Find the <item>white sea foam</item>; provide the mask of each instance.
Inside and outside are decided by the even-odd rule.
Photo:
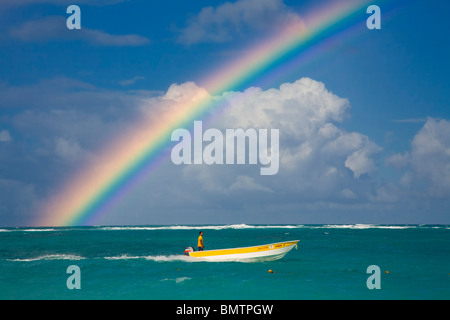
[[[162,255],[159,255],[155,256],[145,256],[144,259],[153,261],[162,262],[179,261],[188,262],[194,262],[199,261],[199,260],[189,256],[183,255],[166,255],[168,256]]]
[[[124,260],[139,259],[143,259],[143,257],[141,256],[133,256],[125,255],[122,255],[118,256],[104,257],[104,259],[111,260]]]
[[[15,229],[0,229],[0,232],[43,232],[56,231],[56,229],[50,228],[37,228],[25,229],[17,228]]]
[[[45,255],[33,258],[19,259],[8,259],[8,261],[28,262],[34,261],[49,260],[81,260],[86,258],[80,256],[67,254],[52,254],[50,255]]]
[[[353,224],[349,225],[329,225],[317,226],[317,228],[325,228],[346,229],[369,229],[373,228],[380,229],[400,229],[417,228],[417,226],[409,226],[389,225],[383,225],[363,224]]]
[[[344,229],[366,229],[375,227],[372,225],[359,224],[356,224],[354,225],[328,225],[320,226],[320,228],[327,228]]]
[[[254,229],[331,229],[369,229],[373,228],[382,229],[399,229],[422,228],[440,228],[449,229],[449,227],[445,225],[440,226],[414,225],[387,225],[365,224],[336,224],[314,225],[293,224],[287,225],[259,225],[237,224],[232,224],[228,225],[187,225],[135,226],[100,226],[88,227],[82,230],[86,231],[90,230],[94,231],[98,230],[113,231],[118,231],[122,230],[127,231],[141,231],[168,230],[224,230],[233,229],[237,230]],[[68,227],[63,229],[57,228],[29,228],[25,229],[19,228],[14,228],[8,229],[6,228],[0,229],[0,232],[40,232],[63,231],[77,230],[78,227]]]
[[[284,228],[289,229],[303,227],[305,226],[301,225],[258,225],[236,224],[232,224],[230,225],[184,225],[162,226],[122,226],[100,227],[97,229],[102,230],[214,230],[237,229],[263,229]]]
[[[180,283],[186,280],[190,280],[192,278],[188,277],[178,277],[174,279],[172,278],[166,278],[159,280],[162,281],[175,281],[175,283]]]
[[[41,228],[35,229],[37,228],[34,228],[30,229],[21,229],[17,231],[28,232],[43,232],[56,231],[56,229],[48,228]]]
[[[144,255],[140,256],[136,256],[123,254],[116,256],[98,257],[92,259],[120,260],[129,260],[138,259],[165,262],[175,261],[194,262],[201,260],[187,256],[183,255],[164,255],[146,256]],[[82,260],[87,258],[81,256],[69,254],[50,254],[48,255],[44,255],[32,258],[27,258],[7,259],[8,261],[25,262],[37,261],[54,260]]]
[[[200,260],[184,255],[171,255],[139,256],[132,256],[124,254],[124,255],[105,257],[104,258],[108,260],[125,260],[138,259],[142,259],[154,261],[159,262],[182,261],[187,262],[193,262],[198,261]]]
[[[259,225],[237,224],[233,224],[229,225],[183,225],[161,226],[123,226],[99,227],[95,230],[149,230],[147,231],[156,230],[207,230],[248,229],[325,229],[396,229],[408,229],[421,227],[425,226],[411,225],[387,225],[365,224],[338,224],[316,225],[305,225],[301,224],[295,225],[296,224],[288,225]],[[435,226],[432,228],[441,228]]]

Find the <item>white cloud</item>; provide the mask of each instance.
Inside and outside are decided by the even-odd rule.
[[[350,102],[327,90],[324,84],[308,78],[303,78],[292,83],[286,83],[277,88],[265,90],[253,87],[241,92],[229,92],[211,99],[227,100],[226,104],[220,111],[220,116],[203,123],[205,130],[211,126],[220,130],[231,128],[280,129],[280,171],[275,176],[260,176],[260,165],[196,165],[174,166],[169,160],[146,181],[119,208],[125,212],[132,206],[136,216],[145,215],[150,207],[161,211],[171,211],[175,218],[178,212],[233,212],[237,216],[240,209],[255,212],[262,208],[277,210],[284,207],[296,213],[303,208],[312,212],[330,209],[384,208],[401,203],[412,206],[415,197],[450,197],[450,121],[429,119],[412,140],[411,150],[390,156],[384,163],[406,171],[399,181],[382,182],[372,178],[377,169],[376,159],[381,148],[362,133],[343,130],[342,123],[348,117]],[[0,149],[4,156],[3,169],[13,181],[24,179],[20,188],[11,189],[11,199],[19,199],[19,192],[27,192],[30,206],[36,202],[35,192],[41,198],[58,184],[59,179],[85,161],[89,161],[104,144],[118,136],[142,116],[157,117],[175,112],[180,103],[198,100],[208,95],[207,91],[192,82],[172,85],[165,93],[143,96],[97,88],[87,83],[65,78],[43,80],[37,84],[21,87],[5,87],[2,91],[0,105],[10,108],[9,127],[14,128],[14,140],[19,142]],[[29,172],[34,167],[42,168],[41,172],[51,170],[52,176]],[[0,140],[8,140],[9,130],[2,130]],[[18,164],[10,165],[14,159],[22,159]],[[3,189],[10,184],[3,181]],[[5,210],[13,207],[12,201]]]
[[[445,198],[450,196],[450,121],[442,119],[438,119],[428,118],[424,125],[412,140],[410,151],[394,154],[387,159],[386,163],[391,166],[398,169],[406,170],[398,183],[410,192],[421,197],[426,197]]]
[[[80,38],[86,40],[90,43],[94,45],[107,46],[139,46],[146,45],[150,43],[149,39],[140,35],[134,34],[120,35],[116,35],[110,34],[100,30],[93,30],[84,28],[81,30],[76,30],[81,32]]]
[[[345,162],[345,166],[351,170],[356,178],[359,178],[363,174],[369,174],[373,173],[376,167],[375,163],[371,157],[381,151],[382,149],[372,142],[369,141],[355,151],[350,155],[347,158]]]
[[[180,85],[174,84],[171,85],[165,94],[162,98],[166,100],[177,102],[188,101],[197,101],[209,95],[206,89],[198,87],[194,82],[186,82]]]
[[[342,190],[341,193],[344,198],[351,199],[356,199],[357,197],[357,195],[351,190],[347,188],[346,188]]]
[[[55,155],[61,158],[66,161],[75,161],[87,158],[88,152],[81,148],[77,141],[71,141],[65,138],[56,138],[55,145]]]
[[[386,164],[395,168],[399,169],[404,168],[408,165],[410,160],[410,156],[409,152],[403,152],[405,153],[401,153],[395,154],[391,156],[386,159]]]
[[[341,159],[346,168],[351,170],[356,178],[365,173],[373,173],[376,167],[372,157],[382,150],[366,136],[356,132],[346,132],[332,123],[338,123],[344,120],[349,109],[349,101],[339,97],[326,90],[324,84],[308,78],[303,78],[293,83],[285,83],[278,89],[270,89],[266,91],[255,88],[249,89],[242,93],[233,93],[230,105],[222,121],[224,126],[240,127],[273,128],[279,129],[285,143],[281,147],[281,164],[294,170],[300,166],[317,164],[318,157],[323,157],[319,162],[326,160],[331,164],[337,159]]]
[[[364,135],[356,132],[348,132],[338,126],[347,117],[350,106],[348,100],[337,96],[327,90],[323,84],[308,78],[303,78],[292,83],[285,83],[277,89],[262,90],[258,88],[250,88],[242,92],[229,92],[222,95],[227,101],[220,117],[211,123],[203,123],[205,131],[209,126],[223,131],[234,128],[279,129],[280,135],[280,166],[278,174],[270,178],[266,178],[259,175],[260,164],[251,166],[235,165],[186,165],[183,170],[183,180],[187,183],[198,182],[204,192],[225,196],[240,189],[241,195],[256,190],[268,193],[274,193],[282,189],[286,196],[302,195],[297,201],[307,201],[308,196],[315,199],[354,200],[360,200],[361,196],[353,191],[354,185],[363,174],[373,174],[377,168],[374,158],[382,149]],[[165,99],[177,99],[181,96],[189,96],[188,92],[203,92],[194,83],[172,86],[165,95]]]
[[[122,80],[118,82],[121,86],[127,86],[135,84],[136,82],[140,80],[144,80],[146,78],[141,76],[140,76],[136,76],[129,79]]]
[[[226,42],[243,33],[247,30],[267,30],[272,31],[290,22],[300,20],[298,16],[291,11],[281,0],[238,0],[234,2],[226,2],[216,7],[205,7],[195,16],[189,20],[186,27],[182,29],[178,40],[182,43],[187,44],[193,44],[203,42]]]
[[[1,131],[0,132],[0,142],[8,142],[12,140],[12,138],[8,130],[3,130]]]
[[[227,94],[230,99],[230,105],[222,121],[225,125],[245,128],[254,127],[283,129],[284,133],[297,139],[305,139],[321,130],[330,130],[330,121],[339,122],[344,119],[349,108],[349,103],[347,99],[340,98],[326,90],[324,84],[308,78],[303,78],[292,83],[283,83],[279,89],[269,89],[264,91],[259,88],[250,88],[242,92],[235,92]]]
[[[382,208],[400,203],[409,205],[416,195],[445,198],[450,196],[450,121],[429,119],[412,140],[411,150],[390,156],[384,163],[406,171],[399,181],[382,182],[372,178],[377,169],[376,160],[381,148],[363,134],[344,130],[341,123],[347,118],[350,108],[349,101],[334,94],[326,89],[323,83],[306,78],[290,83],[286,83],[277,88],[265,90],[253,87],[241,92],[229,92],[212,100],[222,98],[227,101],[219,116],[203,124],[205,130],[210,127],[222,130],[230,128],[280,129],[280,171],[275,176],[260,176],[260,165],[194,165],[176,166],[169,162],[165,164],[130,197],[119,209],[129,211],[128,206],[141,209],[135,216],[145,215],[149,207],[176,212],[181,210],[223,212],[262,208],[278,209],[285,207],[295,213],[302,208],[312,211],[324,208]],[[89,161],[104,144],[118,136],[138,118],[144,116],[160,116],[165,113],[173,114],[181,103],[201,99],[209,93],[192,82],[172,85],[165,93],[143,96],[101,89],[89,84],[65,78],[42,80],[39,84],[22,87],[4,87],[0,105],[12,108],[8,126],[13,127],[18,142],[0,150],[4,156],[3,169],[15,181],[26,176],[23,186],[29,194],[29,205],[35,203],[34,190],[38,191],[40,197],[58,185],[57,181],[84,161]],[[27,174],[32,166],[52,171],[53,176]],[[24,160],[13,167],[6,167],[15,157]],[[9,130],[2,130],[0,140],[8,140]],[[21,192],[22,187],[10,191]],[[18,199],[18,195],[11,195],[11,199]],[[4,189],[10,184],[3,182]]]
[[[392,120],[392,122],[403,123],[422,123],[426,122],[427,119],[423,118],[409,118],[407,119],[402,119]]]
[[[90,29],[82,25],[82,29],[78,30],[69,30],[66,25],[66,18],[62,16],[50,16],[41,19],[28,21],[18,27],[13,28],[9,30],[9,35],[15,39],[27,42],[44,42],[57,40],[60,41],[69,41],[84,40],[91,44],[101,46],[140,46],[150,43],[149,39],[139,35],[134,34],[120,35],[115,35],[99,30]]]
[[[274,191],[269,188],[265,187],[259,184],[255,183],[254,178],[247,176],[242,175],[237,177],[235,182],[230,186],[229,190],[232,191],[257,191],[268,192],[272,192]]]
[[[13,7],[17,7],[35,4],[50,4],[54,5],[67,6],[74,2],[71,0],[16,0],[14,1],[4,1],[0,7],[6,7],[4,8]],[[78,0],[77,3],[80,4],[94,5],[100,6],[105,5],[109,5],[126,1],[129,0]]]
[[[427,192],[431,195],[438,197],[443,197],[450,196],[450,122],[446,120],[440,120],[429,118],[421,130],[417,133],[412,142],[411,149],[411,166],[414,174],[419,180],[427,182]]]

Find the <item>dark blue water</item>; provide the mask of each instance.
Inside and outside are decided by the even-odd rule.
[[[119,227],[39,228],[34,229],[18,228],[0,229],[0,299],[6,299],[450,299],[450,227],[441,225],[433,226],[318,225],[268,226],[231,225],[227,226],[155,226]],[[271,262],[244,263],[240,262],[199,262],[182,254],[186,246],[195,246],[199,230],[204,232],[205,249],[229,248],[256,245],[291,240],[300,240],[298,250],[293,249],[283,259]],[[368,289],[367,280],[372,274],[367,274],[367,268],[373,264],[380,268],[377,280],[381,289]],[[67,281],[73,274],[66,271],[71,264],[80,268],[76,282],[80,284],[81,289],[68,289]]]

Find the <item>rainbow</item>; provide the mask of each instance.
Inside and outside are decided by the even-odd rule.
[[[60,226],[91,225],[97,222],[150,172],[167,158],[167,147],[171,142],[170,135],[176,128],[190,126],[194,120],[203,119],[222,106],[212,97],[220,97],[224,92],[231,91],[280,67],[290,59],[305,55],[324,40],[358,24],[364,23],[367,16],[365,10],[370,3],[365,0],[347,0],[330,3],[324,8],[313,11],[301,21],[295,21],[280,32],[258,45],[254,46],[244,55],[205,77],[199,84],[207,90],[200,92],[189,101],[180,102],[169,112],[161,112],[156,122],[150,118],[145,118],[138,121],[125,133],[116,138],[95,156],[95,160],[90,162],[68,179],[43,206],[36,224],[42,226]]]

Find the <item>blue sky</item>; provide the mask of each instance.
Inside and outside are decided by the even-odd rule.
[[[236,119],[236,115],[254,110],[256,119],[263,119],[264,96],[271,88],[276,90],[268,108],[274,114],[269,125],[279,124],[287,139],[281,141],[280,175],[265,180],[248,167],[176,166],[168,161],[123,199],[100,223],[107,224],[264,223],[450,223],[450,92],[449,88],[450,22],[446,16],[450,8],[447,0],[432,1],[390,1],[388,12],[381,3],[382,30],[367,30],[363,16],[354,36],[340,37],[313,62],[298,65],[270,82],[257,79],[246,86],[260,86],[262,91],[251,94],[240,87],[237,92],[248,105],[235,105],[214,125],[220,129],[248,124],[255,119]],[[252,44],[267,38],[279,21],[294,16],[302,19],[318,1],[267,0],[209,1],[166,1],[162,2],[106,0],[88,1],[25,0],[21,1],[2,1],[0,7],[0,226],[27,225],[36,220],[37,210],[64,181],[104,145],[143,112],[157,112],[152,99],[163,96],[171,86],[183,93],[191,89],[185,82],[199,83],[204,76],[237,57]],[[68,16],[65,9],[71,4],[80,5],[82,30],[67,30],[65,23]],[[316,128],[308,117],[321,107],[328,110]],[[299,94],[288,99],[280,87],[286,83]],[[285,110],[293,111],[293,123],[285,122]],[[308,86],[315,98],[309,101],[305,91]],[[317,135],[326,131],[330,135],[318,140]],[[320,6],[328,6],[332,1],[321,1]]]

